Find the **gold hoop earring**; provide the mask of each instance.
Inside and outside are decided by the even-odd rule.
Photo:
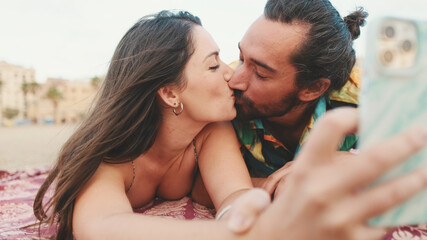
[[[173,112],[176,116],[180,115],[183,111],[183,104],[181,101],[180,105],[180,109],[181,108],[179,112],[176,111],[176,108],[173,108]]]

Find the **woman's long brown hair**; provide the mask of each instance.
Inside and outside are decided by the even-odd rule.
[[[56,225],[57,229],[56,239],[73,239],[72,230],[72,221],[74,204],[77,196],[96,171],[101,163],[107,159],[109,163],[123,163],[136,158],[151,147],[156,137],[161,118],[160,106],[157,97],[157,92],[160,87],[170,84],[185,87],[185,83],[182,74],[185,65],[194,51],[191,32],[194,25],[201,25],[200,19],[187,12],[176,12],[163,11],[158,14],[147,16],[139,20],[125,35],[121,40],[114,54],[107,74],[97,100],[86,119],[65,144],[62,148],[56,163],[37,193],[33,207],[35,216],[39,220],[39,224]],[[42,201],[51,185],[54,189],[53,196],[46,203]]]

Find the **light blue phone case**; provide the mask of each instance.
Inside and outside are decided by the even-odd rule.
[[[360,99],[360,111],[361,121],[359,129],[361,149],[374,145],[384,139],[389,138],[415,125],[421,125],[427,127],[427,22],[390,18],[383,18],[375,21],[368,27],[367,48],[363,69],[364,74]],[[401,205],[370,221],[370,225],[385,226],[393,226],[423,223],[427,223],[427,188],[420,193]],[[427,147],[409,159],[402,164],[394,168],[378,179],[373,185],[381,183],[423,166],[427,166]],[[399,60],[400,56],[411,55],[410,50],[415,54],[414,60],[411,64],[403,58]],[[387,43],[388,38],[397,37],[403,41],[397,40],[393,43]],[[386,25],[395,23],[397,27],[393,30]],[[412,33],[415,28],[414,38],[407,42],[405,38],[411,39]],[[394,50],[394,44],[398,44]],[[403,32],[398,36],[399,31]]]

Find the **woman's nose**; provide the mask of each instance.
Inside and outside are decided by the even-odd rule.
[[[224,78],[226,82],[229,82],[230,81],[234,71],[233,70],[232,68],[227,65],[226,64],[226,68],[224,74]]]

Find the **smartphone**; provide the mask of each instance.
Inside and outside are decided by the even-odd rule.
[[[368,27],[368,32],[365,59],[363,65],[364,74],[361,84],[360,107],[360,122],[359,131],[360,137],[359,148],[362,149],[376,144],[416,125],[427,127],[427,22],[416,20],[403,19],[390,17],[385,17],[374,20]],[[408,201],[376,218],[370,220],[369,224],[376,226],[394,226],[427,223],[427,188]],[[373,185],[379,184],[388,181],[408,172],[427,165],[427,147],[400,165],[392,169],[375,181]]]

